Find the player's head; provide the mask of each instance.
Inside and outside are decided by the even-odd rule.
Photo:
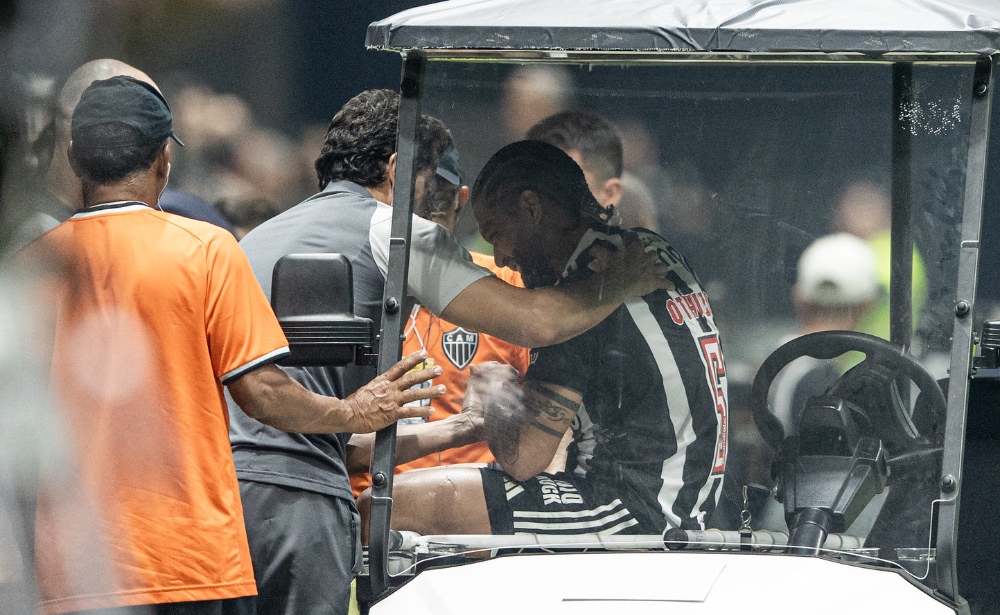
[[[468,197],[468,188],[462,184],[461,172],[458,163],[458,151],[450,133],[444,124],[436,118],[425,115],[421,117],[416,165],[417,170],[414,182],[414,214],[437,223],[452,231],[458,216]]]
[[[547,142],[561,149],[581,166],[592,193],[603,207],[617,206],[621,198],[622,190],[621,178],[623,165],[623,149],[622,140],[617,130],[608,122],[599,116],[588,112],[571,110],[554,114],[535,124],[527,133],[527,139]]]
[[[150,84],[128,76],[118,76],[107,79],[95,81],[84,90],[72,115],[69,161],[82,183],[85,194],[93,185],[111,185],[126,181],[135,182],[150,175],[146,180],[156,183],[159,191],[165,187],[170,165],[168,143],[171,138],[181,144],[173,133],[171,112],[161,94]]]
[[[521,272],[527,286],[538,286],[553,283],[568,254],[561,254],[566,244],[564,238],[599,221],[605,221],[608,213],[591,194],[582,170],[568,155],[555,146],[539,141],[526,140],[513,143],[499,150],[486,164],[477,178],[472,191],[473,211],[483,237],[493,245],[496,263],[500,266],[514,266]]]
[[[324,189],[330,182],[348,180],[366,188],[372,188],[382,185],[389,177],[390,158],[395,154],[399,95],[389,90],[367,90],[350,99],[334,116],[330,122],[322,149],[315,165],[320,190]]]

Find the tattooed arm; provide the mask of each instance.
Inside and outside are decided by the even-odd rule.
[[[516,425],[508,419],[508,424],[498,428],[495,421],[491,421],[489,406],[486,412],[486,434],[492,452],[505,471],[517,480],[525,480],[545,470],[558,449],[563,436],[568,430],[582,402],[582,396],[574,391],[554,384],[531,381],[524,385],[524,411],[517,416]]]

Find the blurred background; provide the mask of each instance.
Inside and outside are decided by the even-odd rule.
[[[345,101],[365,88],[398,88],[400,62],[398,54],[364,50],[367,24],[409,7],[429,2],[388,0],[382,2],[305,0],[5,0],[0,3],[0,52],[5,112],[13,124],[23,127],[36,152],[26,163],[44,166],[54,101],[65,77],[86,61],[104,57],[117,59],[142,69],[158,83],[175,114],[175,128],[189,146],[178,154],[170,185],[232,210],[234,202],[256,198],[253,209],[285,209],[317,191],[313,162],[318,154],[327,122]]]

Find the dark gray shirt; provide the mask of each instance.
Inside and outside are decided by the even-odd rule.
[[[341,253],[352,262],[355,315],[372,319],[379,329],[387,263],[392,208],[375,200],[366,189],[349,181],[333,182],[325,190],[255,228],[240,243],[265,294],[270,297],[272,271],[275,263],[284,255],[294,253]],[[241,479],[296,488],[354,500],[344,462],[348,434],[289,434],[267,426],[245,415],[226,393],[231,417],[230,435],[237,475]],[[443,227],[414,216],[412,229],[408,289],[411,295],[438,315],[461,291],[490,272],[475,265],[468,254]],[[308,389],[321,394],[344,397],[375,377],[375,368],[350,366],[339,368],[284,368],[286,372]]]

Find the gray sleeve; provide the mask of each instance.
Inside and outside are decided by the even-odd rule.
[[[408,292],[433,313],[438,316],[456,296],[474,282],[493,273],[474,264],[467,250],[457,243],[451,233],[437,224],[413,215],[408,280]],[[375,262],[384,277],[387,271],[392,209],[388,206],[380,203],[371,221],[369,238]]]

